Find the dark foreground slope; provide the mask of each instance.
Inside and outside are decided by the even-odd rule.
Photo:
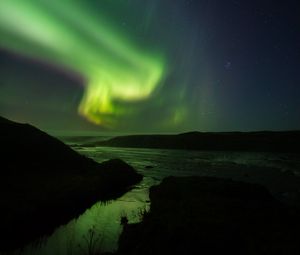
[[[90,159],[80,155],[58,140],[29,125],[16,123],[0,117],[1,170],[0,176],[0,250],[15,248],[35,239],[41,235],[49,233],[60,224],[65,223],[82,212],[98,200],[106,200],[115,198],[127,191],[130,186],[141,180],[142,176],[136,173],[134,169],[121,160],[116,159],[99,164]]]
[[[144,217],[143,223],[133,224],[125,224],[124,229],[119,241],[119,250],[117,254],[127,255],[150,254],[156,255],[165,254],[252,254],[258,255],[267,254],[271,255],[276,254],[295,255],[300,253],[299,219],[296,209],[285,206],[274,199],[266,189],[259,185],[209,177],[168,177],[161,184],[150,189],[151,209]]]
[[[110,140],[87,144],[90,146],[102,146],[125,147],[150,148],[178,149],[201,150],[218,150],[227,151],[225,150],[234,151],[234,150],[241,151],[258,151],[281,152],[300,152],[300,131],[289,131],[285,132],[251,132],[245,133],[241,132],[213,133],[193,132],[176,135],[141,135],[121,136],[110,139]]]

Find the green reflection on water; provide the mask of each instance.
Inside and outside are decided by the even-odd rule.
[[[87,239],[89,239],[89,232],[92,228],[95,232],[95,246],[97,250],[104,251],[113,251],[117,249],[118,239],[123,227],[120,222],[121,216],[126,216],[130,223],[139,222],[140,220],[141,211],[147,210],[148,211],[150,207],[149,200],[149,179],[145,178],[140,185],[124,195],[117,200],[106,203],[99,202],[94,205],[83,214],[76,219],[74,219],[64,226],[59,227],[51,236],[38,245],[34,244],[29,246],[21,253],[18,251],[12,254],[33,255],[75,255],[86,254],[87,248]]]

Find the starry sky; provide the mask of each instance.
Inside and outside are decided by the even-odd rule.
[[[11,0],[0,2],[0,115],[18,121],[32,124],[48,132],[81,133],[95,132],[112,133],[171,133],[195,130],[204,131],[300,130],[300,4],[295,0],[278,1],[262,0],[79,0]]]

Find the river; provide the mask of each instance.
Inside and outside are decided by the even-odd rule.
[[[153,149],[98,147],[85,147],[72,147],[80,153],[100,162],[113,158],[120,158],[130,164],[140,173],[144,175],[144,180],[118,199],[105,204],[98,202],[77,218],[72,220],[67,224],[56,229],[52,235],[27,246],[22,252],[17,251],[13,254],[50,255],[69,255],[86,254],[88,243],[92,243],[95,250],[114,251],[117,247],[118,237],[122,230],[120,222],[121,217],[126,216],[130,223],[141,221],[142,214],[150,208],[149,195],[149,187],[158,184],[165,176],[189,176],[194,175],[223,177],[260,183],[268,187],[274,195],[283,197],[291,193],[291,188],[299,183],[286,186],[282,180],[286,178],[292,178],[299,181],[300,158],[296,154],[285,154],[238,152],[208,152],[175,150]]]

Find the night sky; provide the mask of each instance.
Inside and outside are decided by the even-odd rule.
[[[30,123],[46,131],[70,133],[75,132],[158,133],[181,132],[194,130],[209,131],[300,130],[300,5],[299,1],[237,0],[87,0],[76,1],[46,0],[10,0],[0,2],[0,115],[17,121]]]

